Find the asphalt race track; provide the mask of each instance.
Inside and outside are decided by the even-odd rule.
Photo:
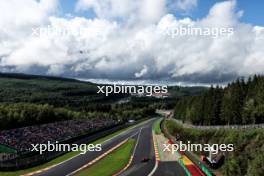
[[[102,151],[98,152],[86,152],[88,153],[78,155],[72,158],[67,160],[60,164],[40,173],[33,175],[36,176],[68,176],[73,175],[73,172],[77,170],[83,166],[96,158],[118,144],[128,138],[132,137],[137,140],[133,149],[133,159],[131,164],[125,172],[121,173],[121,176],[148,176],[152,172],[154,172],[153,176],[182,176],[186,175],[186,174],[182,167],[176,161],[172,162],[159,162],[158,166],[155,170],[155,162],[156,164],[155,158],[152,133],[152,128],[153,124],[156,119],[152,119],[144,123],[139,125],[120,134],[109,140],[105,141],[102,145]],[[150,159],[146,162],[142,162],[142,157]]]
[[[144,133],[148,131],[150,136],[151,134],[151,127],[155,119],[152,119],[147,122],[136,127],[128,130],[111,139],[107,141],[102,144],[102,151],[98,152],[88,152],[84,154],[77,155],[77,156],[66,161],[48,170],[34,175],[35,176],[62,176],[71,175],[71,173],[75,171],[84,165],[88,163],[94,159],[107,151],[119,143],[128,138],[134,135],[135,135],[139,134],[141,127],[142,129],[141,135],[145,136],[145,138],[149,136],[148,135]],[[149,142],[148,146],[150,147],[150,140],[152,139],[151,136],[148,138]],[[143,145],[145,145],[140,142],[139,146]],[[144,129],[146,126],[148,130]],[[149,165],[148,162],[147,165]]]
[[[185,176],[186,174],[184,170],[180,165],[178,162],[160,162],[157,169],[154,174],[153,176]]]
[[[152,124],[154,123],[148,123],[143,127],[138,135],[137,142],[134,149],[135,149],[134,157],[131,165],[125,172],[120,175],[124,176],[140,176],[138,175],[146,176],[151,172],[155,165],[155,159],[152,134]],[[150,160],[147,162],[143,162],[141,161],[143,157],[147,158]]]

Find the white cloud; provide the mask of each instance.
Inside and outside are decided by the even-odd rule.
[[[132,0],[134,1],[128,0],[79,0],[76,6],[76,10],[93,10],[95,13],[99,18],[110,19],[120,19],[120,18],[126,21],[133,23],[137,22],[138,23],[141,21],[145,23],[148,22],[155,22],[159,20],[161,16],[165,13],[166,9],[166,0]]]
[[[19,29],[22,29],[27,27],[30,26],[43,24],[44,22],[48,20],[49,15],[55,11],[57,6],[57,0],[40,0],[39,2],[34,0],[20,0],[22,1],[11,0],[5,1],[7,0],[0,0],[1,14],[0,19],[0,23],[1,29],[2,29],[8,32],[19,32],[18,28]]]
[[[56,17],[56,1],[41,1],[27,0],[19,5],[20,10],[13,1],[6,1],[0,0],[0,5],[7,9],[16,8],[18,13],[12,15],[12,10],[6,10],[8,20],[0,20],[0,28],[7,27],[10,32],[0,31],[0,70],[31,72],[36,68],[42,68],[40,73],[71,76],[78,76],[84,78],[134,79],[172,79],[178,81],[188,81],[194,83],[223,82],[231,80],[236,76],[246,76],[256,73],[264,73],[264,28],[260,26],[253,26],[239,21],[242,12],[236,12],[236,1],[225,1],[214,5],[207,16],[199,20],[193,20],[189,18],[180,19],[171,14],[167,14],[164,0],[158,0],[151,4],[149,0],[144,0],[145,5],[139,6],[139,1],[122,0],[108,0],[104,1],[80,0],[77,5],[78,9],[93,8],[98,16],[95,20],[77,17],[69,18]],[[207,36],[178,36],[174,38],[164,34],[167,28],[176,28],[182,25],[200,27],[233,27],[235,31],[233,36],[214,38]],[[82,31],[81,34],[71,33],[65,36],[53,34],[48,36],[36,37],[29,35],[32,27],[40,26],[44,27],[49,24],[52,28],[66,29],[70,31]],[[28,10],[28,15],[23,14],[23,9]],[[36,14],[32,19],[26,17]],[[111,16],[106,16],[108,11]],[[1,11],[0,18],[3,16]]]
[[[175,8],[181,11],[188,11],[192,9],[197,6],[198,0],[178,0],[176,1],[175,1],[172,3]]]
[[[147,74],[148,70],[148,67],[145,65],[143,65],[143,69],[139,72],[134,74],[136,75],[135,76],[136,78],[140,78],[146,74]]]
[[[19,1],[13,0],[0,0],[0,5],[1,9],[0,14],[0,56],[11,55],[15,52],[29,40],[28,36],[30,36],[32,32],[32,28],[43,25],[47,24],[49,22],[49,18],[52,14],[56,13],[56,9],[58,4],[58,0],[42,0],[38,1],[32,0],[23,0]]]
[[[208,16],[204,19],[202,21],[205,25],[216,26],[218,27],[223,26],[233,26],[238,22],[239,18],[240,16],[241,18],[242,11],[236,12],[235,9],[236,5],[236,1],[223,1],[225,2],[217,3],[210,9]]]

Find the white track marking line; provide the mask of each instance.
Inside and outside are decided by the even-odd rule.
[[[155,149],[156,145],[155,136],[153,135],[155,135],[153,131],[152,132],[153,145],[154,149],[155,159],[156,160],[155,165],[153,169],[148,175],[148,176],[152,176],[154,174],[158,167],[159,162],[156,157],[156,147]]]
[[[158,163],[160,162],[156,161],[155,164],[155,165],[152,171],[150,171],[152,172],[148,174],[148,176],[152,176],[154,174],[158,167]]]
[[[123,141],[119,143],[102,154],[93,160],[89,162],[81,167],[74,171],[69,174],[65,175],[67,176],[71,176],[84,169],[91,165],[92,165],[98,161],[102,159],[106,156],[111,153],[122,145],[126,143],[127,142],[129,138],[128,138]]]
[[[136,150],[136,149],[138,145],[141,133],[143,128],[141,128],[138,135],[137,142],[133,151],[132,157],[133,155],[134,157]]]
[[[128,141],[128,139],[133,137],[135,136],[140,132],[136,132],[136,133],[130,136],[119,143],[113,147],[111,148],[107,151],[102,154],[93,160],[86,164],[74,171],[66,175],[67,176],[71,176],[91,165],[102,159],[106,156],[112,152],[116,149],[118,148],[126,142]]]

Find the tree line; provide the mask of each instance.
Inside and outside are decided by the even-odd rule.
[[[242,78],[230,83],[224,88],[218,86],[214,87],[212,86],[211,88],[201,95],[195,96],[189,96],[178,99],[176,103],[174,112],[175,118],[179,119],[185,122],[194,124],[199,125],[220,125],[243,124],[255,124],[264,123],[264,76],[256,76],[251,77],[246,81]]]
[[[111,119],[121,122],[119,123],[124,123],[130,119],[138,119],[142,118],[147,117],[155,113],[155,109],[150,106],[146,106],[134,108],[131,108],[134,106],[126,105],[114,105],[110,106],[110,108],[108,112],[99,111],[100,109],[96,111],[75,111],[68,109],[64,107],[58,108],[52,105],[44,104],[18,103],[14,104],[0,104],[0,130],[23,127],[28,126],[34,125],[38,125],[60,121],[79,119],[89,119],[93,118],[106,119]]]

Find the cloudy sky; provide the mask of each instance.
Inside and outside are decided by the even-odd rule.
[[[264,7],[264,2],[260,0],[223,1],[215,0],[7,0],[0,0],[0,72],[16,72],[71,77],[85,79],[142,81],[146,80],[190,84],[222,84],[241,76],[246,77],[253,74],[264,74],[264,15],[261,11]],[[220,35],[216,37],[211,35],[172,35],[172,31],[179,28],[222,29],[232,29],[232,35]]]

